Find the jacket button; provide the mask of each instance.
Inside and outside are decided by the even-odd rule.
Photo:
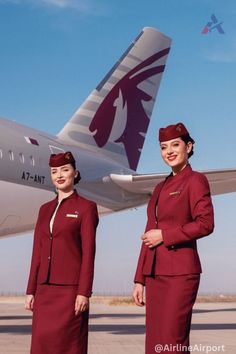
[[[48,260],[50,260],[50,258],[52,257],[48,256]]]
[[[172,244],[171,249],[174,249],[176,247],[173,245]]]
[[[50,236],[50,240],[52,240],[52,236]]]

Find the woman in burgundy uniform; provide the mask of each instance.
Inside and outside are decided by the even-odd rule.
[[[197,294],[200,279],[201,267],[197,249],[197,239],[208,235],[213,232],[214,224],[213,208],[207,178],[202,174],[192,170],[188,162],[189,157],[193,154],[193,146],[194,142],[183,123],[178,123],[159,130],[159,137],[161,153],[163,160],[172,170],[171,174],[162,182],[157,185],[148,204],[147,213],[148,218],[145,232],[142,236],[142,245],[136,272],[133,296],[136,304],[140,306],[144,306],[144,286],[146,290],[146,354],[163,353],[189,353],[189,337],[191,322],[192,310]]]
[[[78,195],[73,185],[81,179],[79,173],[76,169],[74,157],[71,152],[51,155],[49,163],[51,170],[51,179],[57,191],[57,197],[41,206],[35,229],[32,258],[25,305],[26,309],[33,311],[31,354],[87,354],[89,299],[91,295],[94,269],[95,245],[96,229],[98,222],[97,204]]]

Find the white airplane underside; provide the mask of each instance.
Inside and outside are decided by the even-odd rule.
[[[171,39],[154,29],[145,27],[139,35],[96,88],[58,134],[55,136],[0,118],[0,192],[1,198],[0,221],[0,237],[30,232],[34,227],[40,205],[55,197],[48,164],[50,154],[71,150],[75,158],[82,177],[78,189],[80,194],[97,202],[100,214],[104,214],[137,207],[147,202],[156,184],[165,178],[167,174],[137,174],[136,171],[142,150],[165,65],[171,45]],[[212,195],[236,192],[236,169],[203,171],[210,182]]]

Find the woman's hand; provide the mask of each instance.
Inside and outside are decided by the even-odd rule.
[[[153,229],[146,232],[146,233],[142,235],[141,239],[143,240],[144,244],[150,248],[152,248],[159,245],[163,242],[162,231],[163,230],[157,229]]]
[[[25,302],[25,309],[28,310],[33,311],[34,299],[34,295],[26,295]]]
[[[89,298],[81,295],[77,295],[75,303],[75,315],[77,315],[81,312],[83,312],[87,310],[88,310],[89,306]]]
[[[144,286],[142,284],[138,283],[137,282],[134,286],[133,295],[134,300],[136,305],[141,307],[145,305],[144,300]]]

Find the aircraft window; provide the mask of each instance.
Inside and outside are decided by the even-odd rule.
[[[20,152],[19,156],[21,164],[22,163],[26,162],[25,161],[25,158],[22,152],[21,154]]]
[[[14,161],[14,155],[13,151],[9,150],[9,159],[12,161]]]
[[[35,166],[35,161],[33,156],[30,156],[30,164],[33,166]]]

